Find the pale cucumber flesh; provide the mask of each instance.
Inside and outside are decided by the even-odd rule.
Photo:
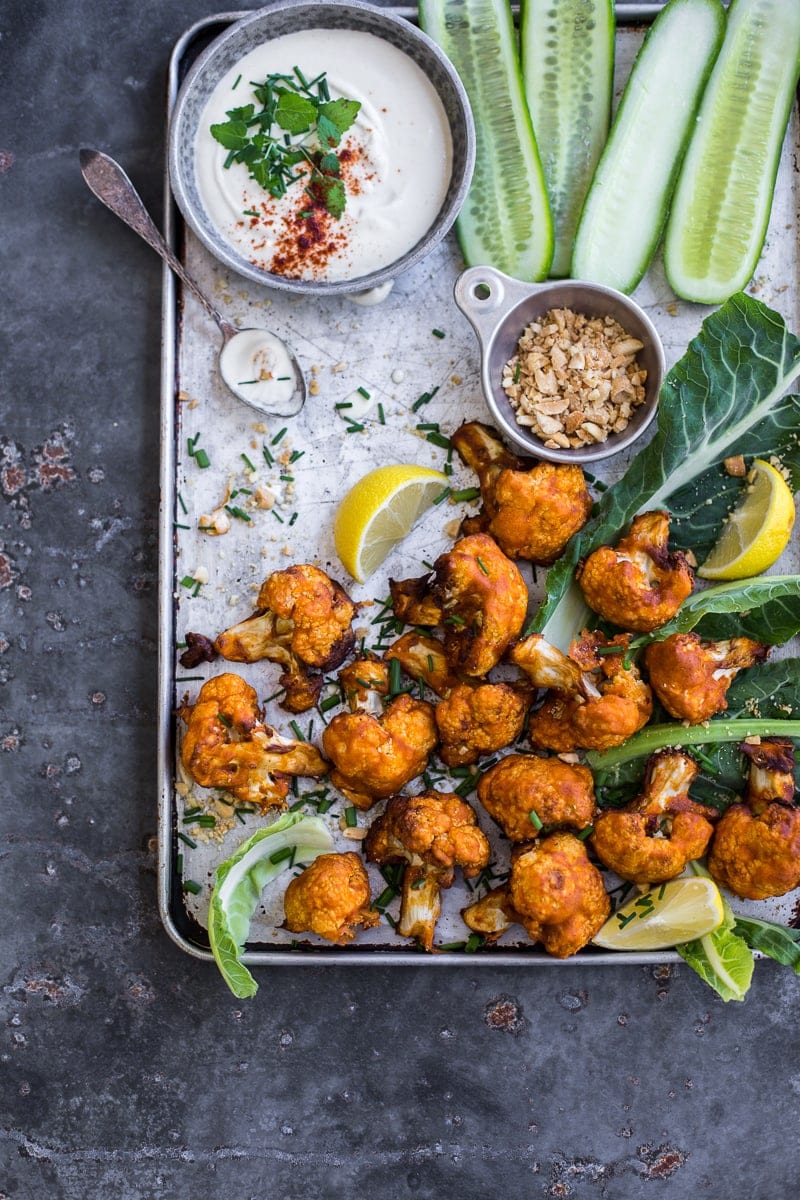
[[[727,33],[698,114],[697,128],[686,155],[676,190],[665,239],[665,267],[672,289],[682,298],[703,303],[720,303],[745,286],[754,273],[766,235],[782,144],[800,72],[800,4],[793,0],[734,0],[729,12]]]
[[[523,82],[545,177],[554,227],[554,251],[550,275],[561,278],[569,273],[574,238],[580,212],[596,165],[606,140],[610,121],[613,84],[615,18],[613,0],[524,0],[521,10],[520,36]]]
[[[636,59],[613,122],[607,145],[600,159],[580,217],[571,266],[572,277],[612,286],[623,292],[631,292],[643,277],[655,252],[666,221],[670,199],[700,100],[723,37],[725,17],[720,0],[671,0],[655,20]]]
[[[476,126],[476,161],[472,184],[455,226],[467,265],[489,264],[514,277],[531,281],[545,278],[551,264],[553,244],[552,224],[542,168],[523,91],[510,6],[506,0],[421,0],[419,10],[421,28],[440,45],[455,67],[468,94]]]

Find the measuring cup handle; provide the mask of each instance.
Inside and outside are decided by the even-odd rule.
[[[522,300],[528,298],[538,290],[538,285],[517,280],[489,266],[478,266],[466,269],[457,279],[454,288],[454,297],[456,304],[472,325],[481,340],[496,329],[503,317]]]

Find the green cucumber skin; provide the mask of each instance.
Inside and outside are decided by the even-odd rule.
[[[419,0],[420,27],[445,51],[459,74],[470,99],[476,128],[476,163],[472,184],[455,226],[466,265],[489,264],[514,277],[532,282],[547,277],[553,253],[553,229],[544,176],[523,88],[509,0]]]
[[[795,0],[733,0],[728,15],[728,31],[700,108],[696,132],[689,147],[677,185],[665,238],[665,269],[669,283],[678,296],[697,303],[718,304],[745,287],[754,274],[766,238],[782,146],[800,74],[800,4]],[[741,153],[746,150],[748,177],[757,183],[748,234],[742,241],[738,271],[715,279],[711,262],[704,276],[690,270],[684,262],[688,239],[707,247],[709,260],[726,233],[722,223],[725,199],[735,188],[735,171],[742,168]],[[769,118],[748,137],[748,147],[727,145],[726,159],[714,173],[714,187],[706,190],[704,198],[695,194],[714,167],[708,160],[714,156],[714,145],[720,146],[719,138],[728,135],[734,120],[743,123],[747,114],[736,110],[730,84],[733,75],[742,94],[752,95],[754,78],[747,65],[754,48],[765,78],[773,84]],[[783,72],[775,71],[775,61],[765,64],[765,56],[777,50]],[[741,216],[744,207],[740,201],[735,207]]]
[[[611,286],[627,294],[633,291],[644,276],[658,246],[667,219],[671,195],[692,133],[695,116],[725,32],[725,13],[720,0],[669,0],[650,28],[635,61],[583,207],[576,236],[571,267],[572,277]]]
[[[574,239],[580,212],[598,160],[607,138],[611,117],[616,22],[614,0],[522,0],[520,20],[520,40],[523,81],[549,195],[554,228],[555,245],[550,275],[563,278],[569,274]]]

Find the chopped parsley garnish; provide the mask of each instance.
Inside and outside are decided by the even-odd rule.
[[[322,207],[336,219],[341,218],[346,206],[345,184],[341,178],[341,162],[335,150],[344,134],[353,124],[361,107],[360,102],[344,98],[331,100],[324,71],[309,83],[296,65],[291,74],[273,73],[252,87],[258,105],[251,103],[226,111],[227,121],[209,126],[212,136],[229,152],[225,161],[226,169],[235,162],[246,165],[250,177],[274,197],[283,196],[290,185],[303,176],[307,180],[306,191],[315,205]],[[312,210],[300,215],[312,216]]]

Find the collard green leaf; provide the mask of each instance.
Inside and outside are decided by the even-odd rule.
[[[778,962],[792,968],[796,974],[800,975],[800,929],[790,928],[765,920],[736,914],[734,930],[747,944],[752,949],[757,950]]]
[[[755,669],[739,672],[727,693],[728,710],[717,719],[757,717],[763,719],[789,720],[800,715],[800,659],[794,657],[768,662]]]
[[[604,493],[594,517],[572,541],[561,561],[547,574],[546,597],[532,625],[553,643],[563,646],[575,632],[574,626],[568,631],[562,615],[575,601],[568,596],[578,559],[605,543],[615,542],[636,513],[669,506],[673,496],[685,495],[697,479],[726,458],[748,439],[749,452],[768,458],[774,452],[776,439],[790,418],[779,400],[800,370],[800,340],[788,331],[781,316],[745,293],[738,293],[707,318],[683,357],[668,374],[661,391],[657,431],[651,442],[635,456],[623,478]],[[776,410],[781,414],[777,424],[773,416]]]
[[[265,886],[290,866],[293,857],[277,855],[282,849],[295,848],[298,859],[306,863],[333,848],[332,838],[323,821],[317,817],[306,817],[299,813],[287,813],[269,826],[259,830],[243,843],[234,854],[217,867],[209,909],[208,930],[211,949],[220,971],[233,994],[240,998],[250,997],[257,992],[257,983],[240,959],[247,938],[251,919]]]
[[[752,625],[757,624],[762,631],[759,640],[775,644],[786,640],[800,630],[800,576],[758,576],[743,580],[716,585],[694,593],[687,598],[674,618],[661,626],[650,635],[636,639],[633,645],[637,648],[652,641],[662,641],[673,634],[689,632],[703,619],[710,620],[711,615],[728,615],[734,618],[730,627],[738,632],[729,636],[742,636],[742,615],[748,613]],[[769,611],[758,619],[758,615],[766,607]]]

